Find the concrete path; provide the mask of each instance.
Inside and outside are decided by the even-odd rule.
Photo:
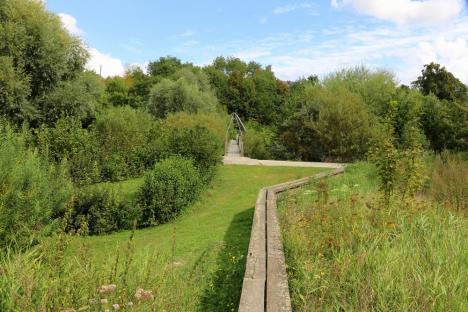
[[[343,164],[335,163],[311,162],[291,161],[264,160],[253,159],[246,157],[231,156],[229,153],[227,156],[224,156],[223,163],[226,165],[254,165],[273,166],[296,167],[305,167],[328,168],[342,168],[346,165]]]
[[[233,139],[231,140],[230,140],[226,157],[235,158],[241,158],[241,153],[239,144],[237,140]]]

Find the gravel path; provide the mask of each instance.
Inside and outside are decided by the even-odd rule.
[[[272,166],[295,167],[306,167],[329,168],[340,168],[344,167],[344,164],[334,163],[313,162],[291,161],[262,160],[253,159],[246,157],[238,157],[228,155],[230,156],[224,156],[223,163],[226,165],[255,165]]]

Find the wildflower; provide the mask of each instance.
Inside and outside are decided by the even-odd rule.
[[[146,301],[155,299],[152,293],[152,291],[148,290],[144,290],[143,288],[139,288],[136,290],[135,297],[136,299],[142,301]]]
[[[97,304],[97,300],[93,298],[94,299],[90,299],[89,302],[89,304],[93,305]]]
[[[116,289],[117,286],[114,284],[110,284],[108,285],[102,285],[99,289],[99,293],[104,295],[113,293]]]
[[[101,304],[105,305],[108,304],[108,300],[104,298],[100,300]]]
[[[118,304],[114,304],[111,306],[115,309],[113,310],[120,310],[120,305]]]
[[[134,305],[133,302],[128,302],[126,305],[130,307]]]

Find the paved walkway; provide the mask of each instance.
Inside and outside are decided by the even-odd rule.
[[[240,157],[232,156],[231,157],[229,153],[227,156],[224,156],[223,163],[226,165],[254,165],[273,166],[296,167],[305,167],[328,168],[340,168],[344,167],[344,164],[334,163],[312,162],[290,161],[265,160],[252,159],[247,157]]]
[[[241,157],[241,153],[239,144],[237,140],[233,139],[232,138],[229,143],[227,155],[225,156],[232,158],[239,158]]]

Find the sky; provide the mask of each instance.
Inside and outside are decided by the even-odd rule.
[[[408,84],[417,78],[425,64],[433,61],[443,65],[464,83],[468,83],[468,0],[329,0],[293,1],[279,0],[237,1],[203,0],[46,0],[45,5],[51,11],[59,15],[65,27],[74,35],[81,37],[88,47],[91,57],[87,67],[98,72],[101,65],[103,76],[122,75],[127,67],[134,66],[145,67],[149,61],[170,55],[198,65],[208,65],[218,56],[232,56],[266,65],[271,65],[278,78],[285,80],[293,80],[315,74],[322,77],[328,73],[352,66],[361,65],[388,70],[395,74],[400,83]]]

